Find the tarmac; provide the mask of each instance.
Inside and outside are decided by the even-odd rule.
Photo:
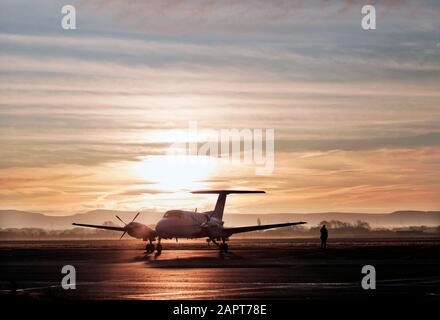
[[[321,250],[317,239],[238,239],[230,238],[230,252],[220,255],[215,246],[208,247],[203,240],[182,242],[164,241],[161,255],[144,253],[144,243],[134,240],[0,241],[0,292],[2,297],[11,295],[31,299],[166,299],[265,299],[320,300],[328,299],[355,300],[368,299],[372,297],[411,297],[440,299],[440,239],[331,239],[326,250]],[[365,274],[360,271],[364,265],[373,265],[376,272],[376,289],[364,290],[360,283]],[[61,272],[64,265],[70,265],[75,268],[76,288],[68,290],[62,289],[61,282],[66,275]]]

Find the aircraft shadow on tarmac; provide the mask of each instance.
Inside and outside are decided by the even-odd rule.
[[[236,267],[241,265],[240,261],[246,260],[242,256],[232,252],[224,253],[212,252],[206,251],[206,256],[205,254],[193,256],[186,253],[182,254],[173,252],[172,254],[166,253],[159,254],[155,253],[145,254],[134,258],[135,261],[144,261],[147,267],[164,268],[189,268],[212,267],[226,267],[231,266]]]

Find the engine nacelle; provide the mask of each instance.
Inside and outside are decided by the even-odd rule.
[[[221,237],[223,233],[222,231],[224,222],[220,220],[215,218],[211,218],[206,222],[201,225],[201,227],[205,229],[210,237],[214,238],[219,237]]]
[[[149,240],[153,240],[157,237],[156,231],[149,227],[145,225],[140,223],[132,222],[126,226],[127,232],[130,236],[135,238],[144,240],[145,241]]]

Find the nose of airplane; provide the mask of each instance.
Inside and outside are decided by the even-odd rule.
[[[166,235],[167,231],[170,229],[171,225],[171,221],[168,220],[170,219],[162,218],[163,219],[159,220],[155,227],[156,231],[159,235]]]

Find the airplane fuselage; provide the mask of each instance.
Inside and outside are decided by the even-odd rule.
[[[199,213],[190,211],[178,210],[172,210],[165,213],[165,214],[156,225],[156,230],[158,237],[166,239],[171,238],[190,238],[213,237],[221,237],[221,230],[223,227],[223,223],[217,219],[210,217],[210,212]]]
[[[200,238],[204,237],[213,238],[217,238],[222,237],[223,222],[211,216],[211,212],[205,212],[201,213],[181,210],[172,210],[166,212],[156,225],[154,230],[144,224],[136,222],[130,222],[125,227],[127,234],[134,238],[146,240],[154,239],[157,237],[164,239],[177,238]]]

